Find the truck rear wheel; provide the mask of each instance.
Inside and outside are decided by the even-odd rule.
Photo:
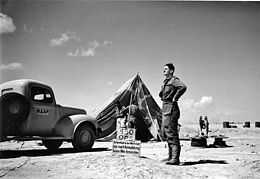
[[[62,145],[63,141],[59,140],[42,140],[44,146],[50,151],[54,151],[58,150],[58,148]]]
[[[79,151],[86,151],[91,149],[94,143],[95,139],[95,135],[94,131],[90,126],[84,125],[82,126],[80,126],[76,131],[74,135],[74,137],[72,141],[72,144],[75,149]]]

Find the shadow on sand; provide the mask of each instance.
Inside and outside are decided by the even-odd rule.
[[[217,145],[211,144],[206,147],[207,148],[226,148],[233,147],[233,146],[225,144],[226,145]]]
[[[184,162],[180,164],[183,166],[195,165],[200,164],[229,164],[224,160],[200,160],[198,161]]]
[[[15,158],[25,156],[31,157],[46,156],[56,155],[63,154],[75,153],[79,153],[81,152],[74,150],[76,149],[70,148],[61,148],[56,151],[49,151],[46,149],[38,149],[20,150],[4,150],[0,151],[0,159]],[[85,152],[96,152],[107,151],[112,150],[108,148],[93,148],[90,150]]]

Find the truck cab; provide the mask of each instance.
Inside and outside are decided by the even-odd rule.
[[[63,141],[72,142],[74,148],[81,151],[84,150],[88,150],[93,146],[95,139],[98,134],[98,127],[96,119],[87,115],[87,112],[83,109],[62,106],[56,103],[54,93],[51,87],[41,82],[27,79],[9,81],[0,85],[1,94],[0,99],[0,108],[1,106],[0,115],[0,141],[17,140],[42,140],[44,145],[51,150],[55,150],[59,148]]]

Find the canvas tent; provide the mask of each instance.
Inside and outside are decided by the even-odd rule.
[[[138,73],[132,78],[123,84],[119,90],[111,97],[101,110],[101,111],[96,117],[99,125],[102,130],[101,134],[98,139],[103,141],[110,140],[116,136],[116,102],[119,101],[121,105],[126,106],[130,105],[133,101],[137,101],[138,107],[142,112],[145,116],[141,124],[141,134],[137,137],[143,141],[146,141],[152,138],[156,139],[160,139],[159,131],[161,123],[161,110],[157,103],[151,95],[148,89],[141,79]]]

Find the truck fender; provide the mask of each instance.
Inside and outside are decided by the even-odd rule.
[[[63,117],[65,118],[61,118],[56,124],[54,130],[54,134],[58,136],[61,136],[66,138],[70,138],[72,139],[74,127],[74,125],[72,121],[69,117]]]
[[[70,117],[74,125],[73,133],[72,138],[73,139],[75,133],[78,128],[83,125],[87,125],[91,127],[95,133],[96,137],[98,135],[97,128],[97,122],[95,118],[87,115],[75,115]]]

